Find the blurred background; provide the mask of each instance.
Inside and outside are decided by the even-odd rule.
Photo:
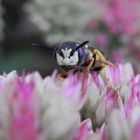
[[[20,73],[24,71],[27,72],[31,72],[36,70],[40,72],[44,76],[53,72],[53,70],[57,68],[57,66],[53,57],[53,47],[58,43],[66,41],[75,41],[82,42],[80,41],[90,40],[90,46],[95,47],[99,49],[104,52],[107,58],[115,63],[131,62],[134,66],[135,70],[140,72],[140,66],[139,62],[140,58],[140,0],[13,0],[15,1],[7,0],[0,0],[0,75],[4,72],[9,72],[15,69]],[[36,43],[44,45],[46,48],[33,47],[31,43]]]

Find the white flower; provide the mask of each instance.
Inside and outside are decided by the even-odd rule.
[[[84,74],[69,75],[67,79],[61,80],[56,79],[56,73],[43,79],[37,71],[30,74],[18,76],[16,70],[8,74],[4,74],[0,76],[0,138],[5,140],[9,139],[16,140],[20,138],[28,140],[34,139],[41,140],[94,140],[122,140],[139,139],[140,121],[140,75],[135,76],[131,67],[131,65],[127,64],[108,69],[109,79],[95,73],[89,74],[85,76]],[[126,72],[129,67],[128,74],[130,75],[120,74]],[[116,73],[121,77],[116,77]]]
[[[136,139],[134,138],[139,137],[139,131],[138,131],[140,127],[139,120],[140,122],[140,106],[135,106],[132,110],[131,115],[127,117],[118,110],[118,109],[113,111],[111,114],[109,119],[108,120],[106,129],[107,131],[108,138],[112,140],[129,140],[130,138],[132,139]]]
[[[126,120],[125,116],[120,113],[119,110],[114,110],[111,115],[109,119],[108,118],[107,129],[107,134],[109,139],[114,140],[128,140],[130,136],[130,131],[131,133],[129,126],[129,122]]]
[[[108,65],[106,68],[101,71],[101,75],[107,84],[109,86],[113,87],[115,90],[120,88],[122,84],[126,84],[130,83],[131,80],[134,75],[134,71],[131,64],[129,63],[125,63],[127,64],[121,64],[112,66]]]
[[[73,81],[75,79],[71,79],[71,78],[60,82],[58,81],[57,83],[56,79],[54,79],[51,77],[47,77],[44,81],[43,86],[44,84],[44,93],[40,96],[41,98],[42,121],[41,123],[44,131],[42,132],[44,136],[48,139],[54,140],[57,139],[65,140],[66,139],[72,139],[72,138],[75,133],[75,132],[79,126],[80,122],[80,116],[79,112],[82,106],[83,102],[81,96],[81,85],[78,81],[74,86]]]
[[[32,2],[30,2],[25,5],[24,8],[32,22],[43,32],[44,36],[45,39],[51,44],[63,41],[71,40],[75,41],[79,40],[80,41],[89,39],[93,40],[93,34],[88,31],[88,24],[93,18],[98,16],[96,15],[100,13],[100,12],[95,11],[98,10],[97,6],[94,1],[72,0],[50,0],[35,0]]]

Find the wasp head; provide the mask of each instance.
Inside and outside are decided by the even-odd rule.
[[[74,42],[65,42],[58,45],[55,50],[55,57],[58,64],[58,65],[64,69],[69,70],[73,69],[74,67],[78,65],[80,59],[79,56],[80,58],[79,53],[79,48],[80,48],[89,42],[86,41],[82,43]]]

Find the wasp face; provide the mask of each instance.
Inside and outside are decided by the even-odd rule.
[[[62,69],[66,70],[70,70],[75,68],[75,66],[77,66],[80,62],[81,61],[85,60],[82,58],[85,58],[85,48],[81,47],[84,46],[87,42],[87,41],[82,43],[74,42],[65,42],[58,45],[55,50],[55,54],[56,60],[58,64]]]
[[[64,66],[68,68],[69,69],[76,65],[77,65],[77,64],[79,60],[78,56],[78,52],[76,51],[73,52],[72,49],[64,48],[66,49],[62,49],[58,52],[56,52],[56,58],[58,65],[65,67]]]
[[[75,42],[65,42],[60,44],[59,44],[56,49],[55,52],[55,54],[56,60],[59,66],[64,69],[69,70],[75,68],[73,67],[77,65],[79,61],[79,58],[78,51],[74,49],[78,46],[79,46],[79,43]]]

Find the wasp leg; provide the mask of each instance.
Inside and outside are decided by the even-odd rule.
[[[103,64],[99,66],[92,69],[92,71],[97,71],[98,72],[102,70],[107,66]],[[108,80],[109,80],[109,77],[106,70],[105,71],[105,79]]]
[[[105,63],[107,65],[115,66],[114,65],[112,62],[106,60],[102,62]]]
[[[106,60],[104,56],[98,49],[94,49],[93,52],[94,53],[96,54],[96,61],[98,61],[99,60],[105,62],[103,61],[107,61]]]
[[[60,80],[64,80],[67,76],[67,74],[61,73],[62,74],[57,74],[57,79]]]
[[[96,61],[100,61],[105,64],[108,65],[108,64],[114,66],[114,64],[107,60],[106,60],[104,56],[99,50],[95,49],[93,51],[96,55]]]
[[[99,66],[98,66],[92,69],[94,71],[99,71],[103,69],[104,67],[105,69],[105,65],[101,65]]]
[[[86,66],[86,71],[89,72],[90,71],[92,66],[94,62],[94,58],[92,59],[91,60],[87,67]]]

